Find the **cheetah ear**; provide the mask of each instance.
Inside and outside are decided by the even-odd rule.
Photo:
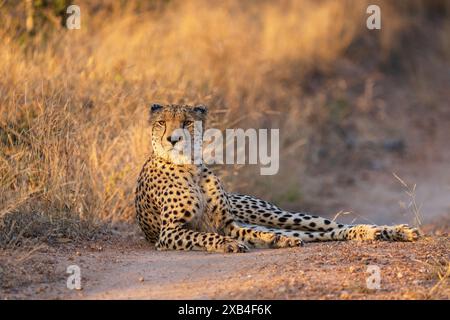
[[[193,108],[194,112],[204,115],[206,115],[208,111],[208,109],[205,105],[199,104],[201,105],[197,105]]]
[[[153,113],[160,111],[163,109],[163,106],[159,104],[154,103],[154,105],[153,103],[150,107],[150,112]]]

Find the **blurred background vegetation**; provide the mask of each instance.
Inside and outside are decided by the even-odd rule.
[[[449,121],[450,2],[445,0],[369,1],[282,0],[278,1],[155,1],[66,1],[26,0],[0,2],[0,214],[1,244],[10,243],[19,235],[36,234],[41,227],[58,225],[54,234],[68,233],[75,237],[89,229],[84,223],[111,221],[134,221],[133,193],[137,174],[150,151],[147,107],[151,102],[174,103],[206,103],[211,109],[211,126],[223,128],[239,127],[280,128],[281,146],[280,174],[273,176],[258,176],[259,168],[252,166],[219,168],[229,188],[263,197],[290,208],[330,209],[322,200],[329,197],[327,187],[353,184],[356,172],[388,170],[390,161],[433,158],[433,148]],[[379,4],[382,15],[382,30],[368,30],[366,26],[368,4]],[[72,3],[81,7],[81,30],[65,29],[66,9]],[[323,175],[332,172],[331,180]]]

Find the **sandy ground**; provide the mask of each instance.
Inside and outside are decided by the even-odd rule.
[[[213,254],[201,252],[160,252],[140,240],[127,242],[116,239],[83,245],[66,245],[62,247],[42,247],[25,260],[21,270],[15,269],[25,278],[30,275],[26,269],[32,265],[51,266],[39,271],[43,275],[40,283],[25,281],[21,287],[2,289],[1,299],[422,299],[427,298],[450,299],[449,278],[440,281],[438,272],[445,273],[449,260],[449,239],[446,234],[423,239],[416,243],[358,242],[335,242],[310,244],[302,248],[271,250],[254,250],[248,253],[236,254]],[[82,290],[69,290],[66,286],[67,279],[66,268],[70,265],[79,265],[81,272]],[[367,288],[368,270],[376,265],[380,272],[380,289]],[[40,268],[33,267],[34,272]]]

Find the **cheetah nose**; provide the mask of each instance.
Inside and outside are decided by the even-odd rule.
[[[173,146],[178,142],[182,140],[182,137],[180,136],[168,136],[167,139],[172,145]]]

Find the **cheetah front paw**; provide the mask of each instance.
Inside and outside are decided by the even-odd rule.
[[[278,248],[295,247],[299,247],[304,245],[304,243],[301,239],[293,237],[290,237],[282,235],[277,235],[274,239],[271,245],[274,248]]]
[[[229,253],[236,253],[247,252],[250,250],[249,249],[245,244],[234,239],[225,239],[224,243],[218,248],[220,252]]]

